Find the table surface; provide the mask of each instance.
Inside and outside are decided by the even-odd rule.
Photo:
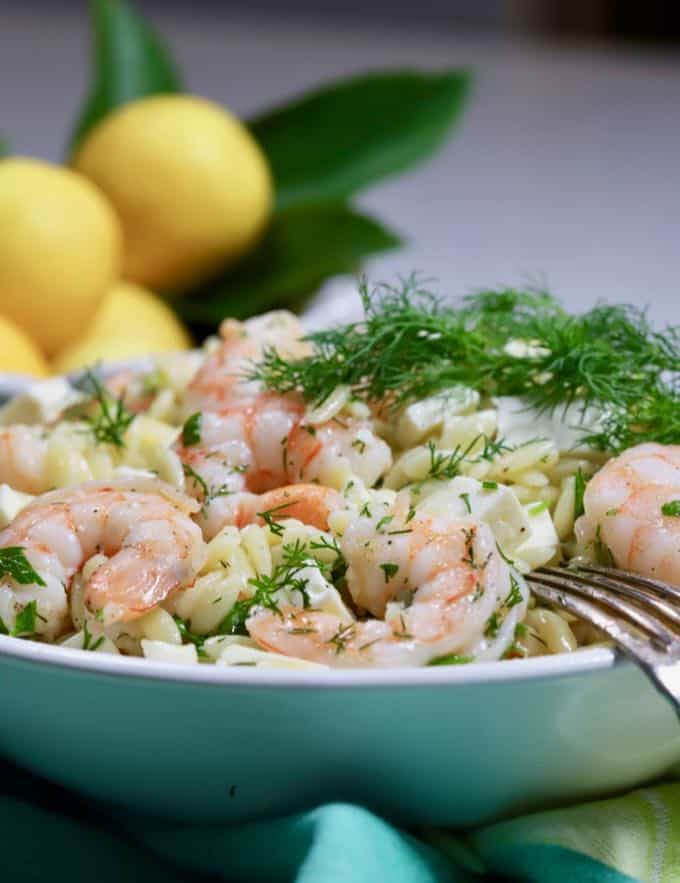
[[[215,17],[175,10],[155,18],[175,48],[192,90],[213,98],[246,115],[320,81],[370,68],[402,66],[470,66],[476,70],[476,89],[463,123],[450,143],[427,166],[365,192],[359,202],[407,236],[409,248],[373,262],[371,277],[388,279],[413,269],[439,279],[440,291],[463,294],[477,287],[532,282],[546,285],[575,309],[602,298],[650,305],[654,317],[679,319],[680,147],[680,55],[669,51],[564,47],[423,30],[265,18]],[[0,12],[0,34],[2,131],[18,152],[58,159],[86,81],[88,46],[82,7],[73,3],[37,14],[17,8]]]

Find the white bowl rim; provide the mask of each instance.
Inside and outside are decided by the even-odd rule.
[[[376,669],[271,669],[247,666],[161,663],[137,657],[125,657],[51,645],[0,635],[0,657],[35,664],[45,664],[84,673],[127,679],[189,683],[215,687],[294,688],[386,688],[427,687],[534,680],[581,675],[610,669],[623,663],[613,649],[603,646],[581,648],[574,652],[531,658],[435,667]]]

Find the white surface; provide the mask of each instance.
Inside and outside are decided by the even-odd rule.
[[[407,177],[382,185],[364,196],[361,202],[405,234],[411,242],[410,250],[383,258],[373,266],[372,276],[386,277],[415,268],[441,280],[440,288],[457,294],[479,286],[543,279],[575,309],[600,297],[653,305],[653,315],[680,318],[676,285],[680,274],[680,175],[677,168],[680,151],[680,56],[629,50],[579,50],[485,41],[454,34],[390,30],[374,23],[337,26],[287,21],[200,17],[188,3],[186,13],[157,13],[155,18],[170,39],[195,91],[224,102],[244,115],[320,81],[372,67],[411,65],[434,67],[471,65],[478,73],[476,92],[460,132],[434,161]],[[86,79],[87,46],[82,4],[70,3],[70,8],[38,15],[16,9],[0,11],[0,32],[2,132],[23,152],[58,158]]]

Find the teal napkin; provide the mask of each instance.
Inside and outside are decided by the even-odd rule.
[[[507,880],[539,881],[545,883],[618,883],[640,880],[652,883],[680,883],[680,785],[672,784],[645,788],[614,799],[538,813],[495,824],[458,836],[442,830],[403,831],[359,806],[331,804],[291,816],[236,826],[205,825],[189,826],[144,819],[121,812],[115,817],[67,792],[8,765],[0,768],[0,881],[37,881],[55,883],[115,883],[142,880],[146,883],[199,883],[203,881],[255,881],[259,883],[352,883],[468,883]]]

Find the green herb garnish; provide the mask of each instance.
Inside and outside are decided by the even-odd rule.
[[[302,359],[286,359],[271,349],[249,374],[281,393],[299,389],[309,401],[323,402],[338,385],[349,385],[356,396],[366,401],[392,401],[395,408],[460,384],[476,389],[483,395],[520,395],[540,411],[551,411],[574,402],[602,408],[601,429],[585,435],[583,441],[603,450],[618,451],[648,439],[664,443],[680,443],[680,329],[671,326],[658,333],[649,326],[645,313],[631,306],[599,305],[580,315],[568,315],[554,298],[543,292],[506,290],[484,292],[465,298],[459,307],[444,302],[425,290],[414,276],[395,288],[383,284],[370,291],[365,283],[359,288],[365,312],[364,321],[309,334],[315,353]],[[505,347],[512,340],[538,342],[524,357],[511,354]]]
[[[397,574],[399,570],[399,566],[395,564],[391,563],[383,563],[379,565],[381,570],[383,570],[385,581],[387,583]]]
[[[111,394],[102,384],[93,372],[87,371],[85,377],[86,382],[91,388],[92,401],[98,405],[98,412],[85,418],[97,443],[108,443],[120,448],[125,446],[124,435],[135,418],[134,414],[128,411],[124,403],[123,394],[116,399]]]
[[[196,445],[201,442],[202,420],[202,412],[196,412],[185,421],[182,431],[182,442],[185,447]]]
[[[584,496],[586,484],[586,479],[580,467],[579,467],[574,477],[574,521],[584,514]]]
[[[183,643],[187,644],[191,643],[195,646],[199,657],[206,658],[208,654],[204,651],[205,636],[197,634],[191,631],[189,623],[177,615],[173,615],[173,619],[179,631]]]
[[[19,546],[11,546],[0,549],[0,576],[7,575],[17,583],[21,585],[30,585],[32,584],[44,587],[47,585],[42,577],[36,572],[26,557],[24,548]]]
[[[454,654],[452,653],[432,658],[427,664],[429,666],[442,666],[467,664],[474,661],[474,656]]]
[[[661,507],[661,511],[664,516],[675,517],[680,517],[680,500],[675,500],[665,503]]]
[[[11,636],[26,636],[34,634],[36,629],[36,619],[40,616],[37,612],[37,602],[34,600],[26,604],[20,613],[16,616],[15,625],[11,632]]]

